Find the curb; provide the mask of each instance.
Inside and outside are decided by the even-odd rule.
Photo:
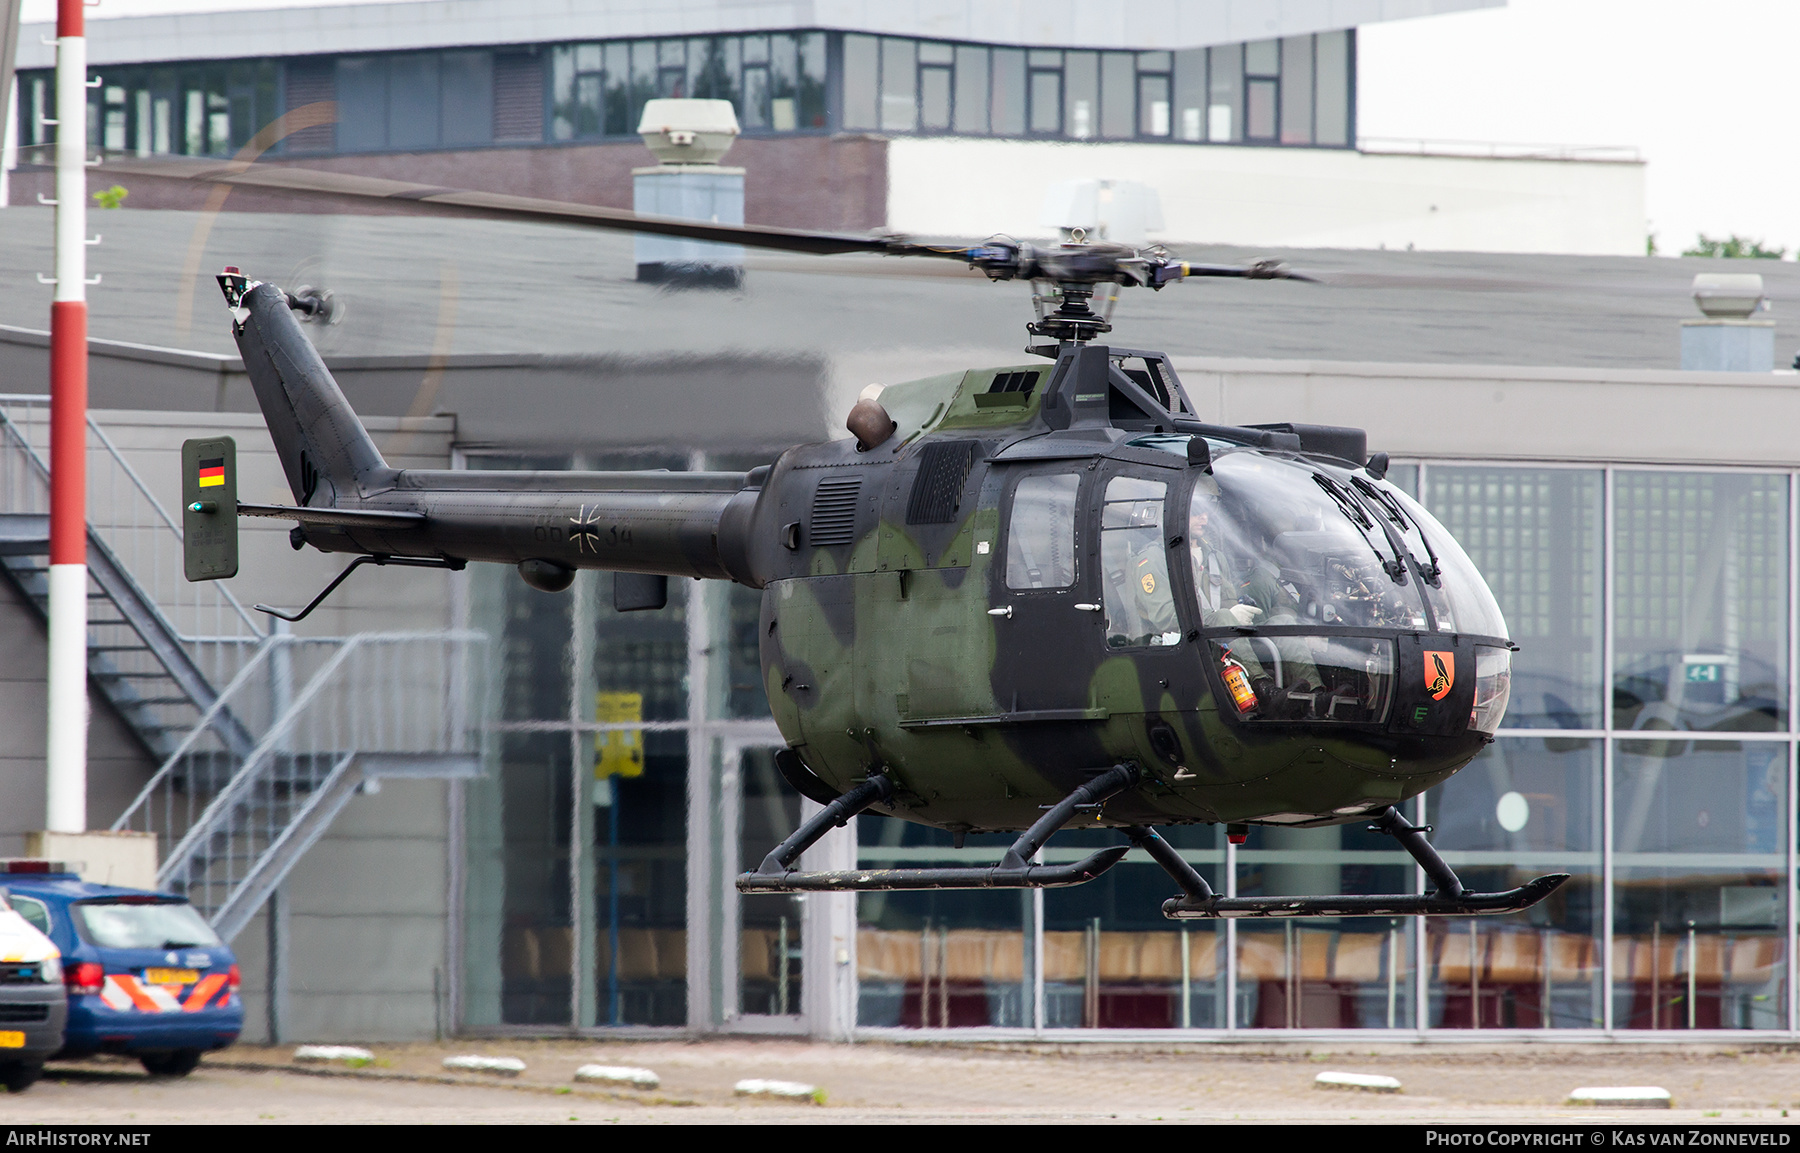
[[[367,1068],[358,1069],[267,1064],[253,1062],[204,1060],[200,1068],[261,1073],[288,1073],[313,1077],[389,1081],[466,1087],[471,1086],[600,1100],[623,1100],[651,1106],[700,1106],[706,1103],[698,1100],[592,1088],[587,1082],[568,1086],[540,1084],[513,1080],[457,1076],[446,1074],[415,1073]]]

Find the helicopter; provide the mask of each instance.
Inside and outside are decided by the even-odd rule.
[[[845,420],[852,437],[794,447],[747,473],[395,470],[383,458],[300,325],[329,305],[317,292],[288,292],[229,266],[218,278],[243,360],[296,504],[238,503],[228,439],[192,440],[184,451],[184,522],[189,580],[234,576],[238,516],[290,519],[292,546],[352,555],[349,565],[299,613],[256,607],[294,621],[307,615],[362,564],[462,569],[470,562],[512,564],[533,589],[565,591],[581,568],[613,571],[615,610],[661,609],[670,577],[727,580],[760,590],[760,669],[771,712],[787,744],[774,758],[788,784],[822,807],[736,884],[745,893],[1066,887],[1094,880],[1138,846],[1179,888],[1161,909],[1169,919],[1504,914],[1532,907],[1569,879],[1551,873],[1504,892],[1471,892],[1397,806],[1460,771],[1496,734],[1508,703],[1512,646],[1501,610],[1474,564],[1436,518],[1385,478],[1388,462],[1359,429],[1298,424],[1227,426],[1203,422],[1166,354],[1103,344],[1120,290],[1201,278],[1312,280],[1275,260],[1219,266],[1075,234],[1049,247],[998,236],[973,246],[653,217],[620,210],[283,167],[130,161],[114,169],[486,217],[604,228],[820,255],[866,253],[957,261],[995,281],[1031,282],[1030,363],[979,368],[865,390]],[[1160,824],[1219,824],[1241,845],[1250,826],[1313,827],[1357,822],[1396,838],[1433,885],[1421,894],[1220,895],[1155,829]],[[952,833],[1018,833],[994,866],[798,871],[804,850],[864,811],[938,827]],[[1117,829],[1127,841],[1063,865],[1035,861],[1050,836],[1068,826]]]

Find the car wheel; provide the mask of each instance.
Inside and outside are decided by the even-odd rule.
[[[201,1051],[197,1049],[183,1049],[165,1053],[143,1055],[140,1060],[150,1075],[176,1077],[189,1075],[198,1065],[201,1057]]]
[[[15,1063],[0,1064],[0,1081],[10,1093],[22,1093],[40,1079],[43,1073],[43,1066],[39,1064]]]

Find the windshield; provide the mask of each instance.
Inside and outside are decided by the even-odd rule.
[[[96,901],[79,903],[74,907],[85,938],[98,946],[113,948],[150,948],[161,949],[220,945],[220,939],[193,908],[185,903],[164,902],[154,903]]]
[[[1189,553],[1201,618],[1208,627],[1304,625],[1308,624],[1422,630],[1428,628],[1416,577],[1409,572],[1401,584],[1391,574],[1399,565],[1392,543],[1369,512],[1335,482],[1319,483],[1324,475],[1305,463],[1275,459],[1251,452],[1233,452],[1216,459],[1213,477],[1198,477],[1190,503],[1188,522]]]
[[[1430,568],[1433,553],[1439,572],[1439,588],[1430,589],[1439,631],[1503,638],[1508,637],[1506,622],[1493,594],[1473,562],[1454,538],[1430,513],[1400,490],[1384,485],[1382,489],[1414,524],[1414,531],[1403,535],[1409,549],[1420,562],[1422,568]]]

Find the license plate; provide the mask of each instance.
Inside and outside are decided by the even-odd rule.
[[[151,968],[145,971],[145,982],[152,985],[191,984],[199,980],[199,972],[193,969]]]
[[[10,1031],[0,1030],[0,1048],[23,1048],[26,1043],[26,1034],[21,1031]]]

